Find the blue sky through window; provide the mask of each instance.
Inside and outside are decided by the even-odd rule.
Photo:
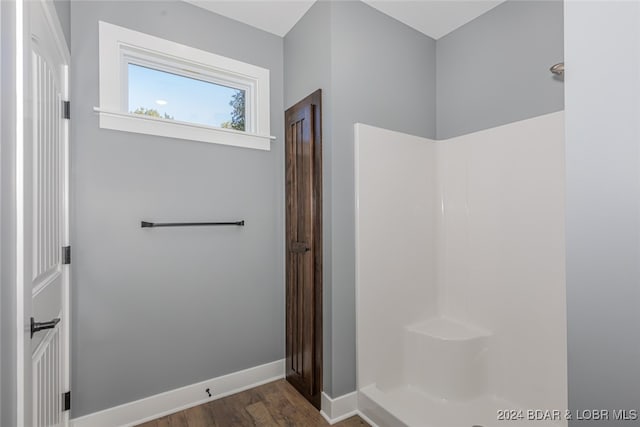
[[[166,113],[176,120],[219,127],[225,122],[230,122],[233,109],[229,104],[234,94],[244,91],[212,83],[133,64],[128,64],[128,93],[129,111],[134,112],[137,108],[152,109],[157,110],[162,118]]]

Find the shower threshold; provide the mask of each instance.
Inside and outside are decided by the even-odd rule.
[[[513,410],[512,415],[518,416],[523,409],[510,402],[491,395],[486,395],[464,401],[450,401],[434,398],[411,386],[402,386],[384,391],[378,389],[375,384],[359,389],[359,408],[364,414],[381,427],[402,425],[410,427],[513,427],[521,426],[532,427],[566,427],[566,421],[527,420],[527,413],[523,411],[523,419],[517,420],[498,420],[501,411]]]

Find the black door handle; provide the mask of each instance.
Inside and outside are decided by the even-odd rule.
[[[35,322],[34,318],[32,316],[31,319],[31,339],[35,333],[43,330],[52,329],[60,322],[60,318],[55,318],[50,321],[44,322]]]
[[[291,252],[298,253],[303,253],[307,252],[311,249],[306,242],[292,242],[290,248]]]

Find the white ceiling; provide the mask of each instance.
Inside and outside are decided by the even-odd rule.
[[[367,4],[432,38],[438,39],[469,22],[505,1],[506,0],[415,0],[411,1],[405,0],[362,0]]]
[[[362,0],[367,4],[409,26],[433,38],[438,39],[488,11],[506,0]],[[317,0],[184,0],[197,6],[277,35],[283,37],[298,21]]]
[[[183,0],[195,5],[227,17],[247,24],[268,32],[284,37],[289,31],[317,0]]]

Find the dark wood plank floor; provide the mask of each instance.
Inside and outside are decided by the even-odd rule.
[[[330,426],[316,409],[307,401],[285,380],[279,380],[228,397],[216,400],[155,420],[143,424],[137,427],[220,427],[241,426],[316,427]],[[334,425],[341,427],[347,427],[370,426],[359,417],[355,416]]]

